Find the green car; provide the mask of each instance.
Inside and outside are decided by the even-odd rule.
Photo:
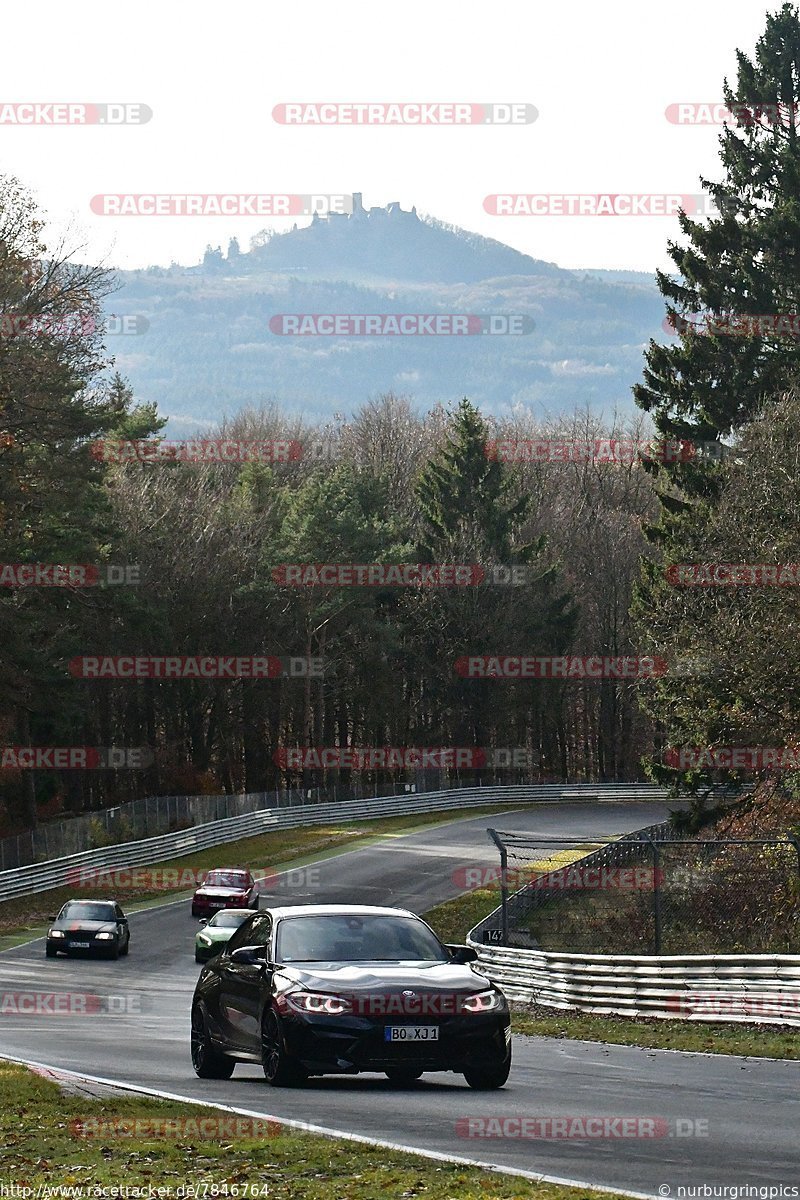
[[[205,927],[197,933],[195,941],[195,962],[204,963],[221,951],[238,927],[254,913],[252,908],[228,909],[220,910],[209,919],[201,919],[200,924]]]

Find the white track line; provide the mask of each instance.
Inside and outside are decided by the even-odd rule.
[[[542,1182],[582,1189],[588,1188],[601,1193],[621,1195],[640,1200],[654,1200],[659,1193],[643,1193],[511,1167],[501,1166],[465,1157],[425,1149],[402,1143],[397,1143],[283,1117],[271,1115],[234,1106],[211,1102],[125,1082],[73,1071],[38,1062],[3,1054],[2,1059],[49,1072],[55,1075],[108,1086],[165,1100],[177,1101],[242,1116],[271,1121],[306,1132],[327,1137],[353,1141],[363,1144],[415,1155],[436,1161],[449,1162],[489,1172],[526,1178],[536,1182]]]

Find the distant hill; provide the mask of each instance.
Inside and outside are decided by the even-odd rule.
[[[536,260],[497,241],[472,234],[430,218],[419,219],[415,207],[407,213],[395,201],[384,208],[364,208],[360,192],[353,196],[353,213],[348,215],[314,216],[310,224],[283,234],[274,234],[252,252],[235,260],[236,270],[244,272],[282,271],[308,271],[319,277],[348,279],[363,277],[438,283],[467,283],[507,275],[546,275],[558,272],[556,265]]]
[[[110,311],[147,318],[146,333],[109,337],[108,347],[140,400],[154,400],[171,419],[168,433],[177,437],[253,402],[276,398],[284,408],[318,419],[353,410],[370,397],[390,389],[410,395],[422,408],[468,395],[488,412],[501,413],[521,405],[551,415],[586,403],[607,411],[633,409],[629,388],[641,375],[642,350],[650,337],[662,338],[663,303],[650,276],[638,272],[569,271],[525,255],[503,244],[403,210],[397,204],[366,210],[356,193],[353,214],[314,218],[309,225],[278,234],[267,231],[255,237],[247,253],[232,241],[227,250],[209,248],[201,265],[121,272]],[[269,320],[279,314],[519,314],[533,320],[534,329],[520,336],[287,336],[272,332]]]

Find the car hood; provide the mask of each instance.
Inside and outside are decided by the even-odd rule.
[[[449,992],[469,994],[493,986],[486,977],[462,964],[409,962],[396,964],[382,963],[331,963],[286,964],[279,968],[283,976],[309,990],[340,994],[369,993],[395,994],[407,989],[420,993]]]
[[[117,927],[115,921],[86,920],[78,919],[68,919],[60,921],[56,921],[49,928],[58,929],[67,932],[89,932],[93,933],[102,932],[114,932]]]

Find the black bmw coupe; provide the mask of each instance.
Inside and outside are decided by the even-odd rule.
[[[229,1078],[237,1062],[261,1063],[267,1081],[274,1086],[299,1086],[311,1075],[381,1072],[397,1084],[411,1084],[425,1072],[446,1071],[461,1073],[473,1089],[498,1089],[507,1081],[511,1062],[510,1016],[503,993],[471,965],[477,954],[468,947],[443,945],[424,921],[410,912],[380,906],[300,905],[259,911],[241,925],[222,952],[202,969],[193,997],[191,1015],[191,1051],[194,1070],[202,1078]]]

